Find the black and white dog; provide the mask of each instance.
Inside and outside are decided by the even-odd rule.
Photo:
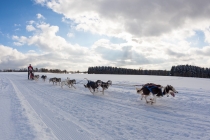
[[[84,84],[85,88],[88,88],[93,95],[96,89],[97,89],[98,92],[98,88],[102,83],[102,81],[101,80],[97,80],[96,82],[89,80],[86,78],[85,78],[88,82],[85,86]]]
[[[76,84],[76,80],[74,79],[71,80],[68,78],[66,79],[65,80],[61,82],[61,87],[62,89],[64,85],[68,86],[70,89],[70,87],[74,87],[75,89],[77,88],[73,85]]]
[[[41,77],[43,80],[44,82],[46,80],[47,76],[46,75],[42,75]]]
[[[111,84],[112,86],[112,82],[113,81],[109,80],[106,82],[102,82],[100,86],[101,86],[103,95],[104,95],[104,90],[108,89]]]
[[[53,82],[53,86],[55,82],[56,86],[58,82],[60,86],[61,80],[61,78],[59,78],[53,77],[55,78],[51,78],[49,79],[49,83],[52,82]]]
[[[38,81],[37,80],[39,79],[39,75],[34,75],[34,80]]]
[[[164,87],[163,91],[163,95],[167,95],[168,98],[169,96],[169,94],[173,96],[174,97],[175,97],[175,93],[178,93],[178,91],[176,91],[174,87],[170,85],[166,85],[168,86]]]
[[[52,82],[54,86],[54,83],[56,83],[56,77],[52,78],[50,78],[49,81],[49,83]]]
[[[58,82],[60,87],[61,82],[61,78],[55,78],[55,79],[56,86]]]
[[[151,102],[151,104],[156,102],[156,98],[159,97],[163,97],[165,95],[169,96],[170,93],[173,97],[175,97],[175,93],[178,93],[173,86],[169,85],[168,85],[165,87],[164,88],[163,86],[152,83],[148,83],[144,85],[143,86],[143,87],[139,89],[140,88],[136,88],[137,92],[137,94],[141,94],[141,100],[142,100],[144,96],[147,103]],[[147,100],[148,95],[149,96],[152,95],[153,97],[154,98],[150,99],[150,101]],[[162,90],[163,87],[163,91]]]

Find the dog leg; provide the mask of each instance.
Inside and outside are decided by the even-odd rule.
[[[154,103],[156,103],[156,100],[157,96],[155,95],[154,94],[152,99],[150,99],[151,101],[151,105]]]
[[[70,88],[71,88],[71,85],[70,84],[66,85]]]
[[[155,104],[156,102],[157,96],[155,94],[153,101]]]
[[[147,96],[145,96],[146,103],[150,103],[147,101]]]
[[[152,100],[148,101],[147,99],[148,95],[145,95],[145,97],[146,103],[152,102],[150,101]]]
[[[76,87],[72,85],[75,89],[76,89]]]
[[[155,104],[154,98],[149,100],[151,100],[151,106],[154,102]]]
[[[144,95],[142,93],[141,96],[141,101],[143,99]]]
[[[94,92],[96,92],[96,89],[93,89]],[[98,88],[97,91],[98,93]]]
[[[89,87],[90,92],[94,95],[94,92],[90,90],[92,89],[90,88]]]

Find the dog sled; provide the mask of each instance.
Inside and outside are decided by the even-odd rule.
[[[34,80],[34,73],[31,71],[29,75],[29,80]]]

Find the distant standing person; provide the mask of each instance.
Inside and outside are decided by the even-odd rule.
[[[33,68],[31,65],[32,64],[29,64],[28,69],[28,80],[31,72],[32,74]]]

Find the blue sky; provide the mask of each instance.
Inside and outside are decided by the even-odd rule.
[[[1,0],[0,9],[0,15],[1,19],[0,23],[1,39],[0,38],[1,44],[2,44],[17,48],[14,44],[13,46],[13,42],[10,38],[14,35],[21,36],[27,36],[31,35],[31,33],[26,31],[26,26],[28,21],[33,20],[37,20],[37,15],[38,13],[42,13],[43,15],[47,15],[47,17],[46,21],[47,21],[53,24],[62,24],[62,28],[65,25],[61,21],[62,16],[56,13],[52,12],[52,10],[35,3],[33,0],[20,0],[16,1],[8,0]],[[22,51],[26,51],[29,49],[25,48],[23,49],[19,47],[18,49],[21,49]]]
[[[30,62],[34,67],[41,68],[57,68],[71,70],[78,70],[85,71],[91,66],[109,66],[130,68],[139,69],[137,68],[150,69],[165,69],[170,70],[171,66],[187,64],[203,67],[209,67],[210,61],[209,57],[210,53],[210,20],[208,16],[210,13],[210,4],[207,0],[203,0],[198,4],[196,0],[182,2],[178,1],[171,2],[166,0],[162,1],[146,1],[142,0],[126,1],[127,0],[115,1],[109,0],[103,1],[93,0],[89,1],[81,0],[70,0],[68,1],[60,0],[0,0],[0,7],[0,69],[16,69],[25,68]]]

